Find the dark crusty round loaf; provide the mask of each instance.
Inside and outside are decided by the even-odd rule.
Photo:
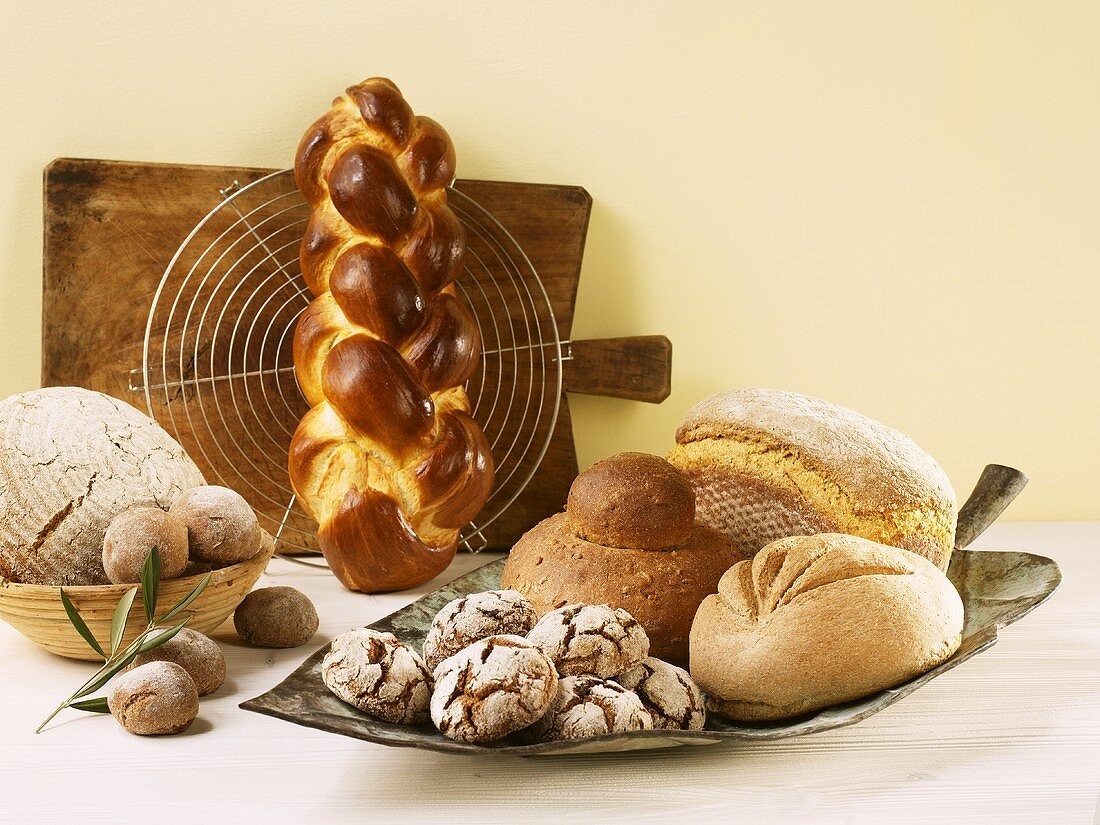
[[[577,537],[609,547],[657,550],[685,544],[694,528],[695,496],[689,483],[673,466],[659,456],[634,452],[624,452],[598,462],[576,478],[570,489],[566,511],[570,525]]]
[[[680,542],[669,547],[668,539],[682,533],[684,513],[695,509],[689,490],[674,469],[658,457],[627,454],[597,464],[575,480],[569,498],[569,510],[546,519],[523,535],[513,548],[504,569],[501,586],[519,591],[530,600],[540,615],[568,604],[605,604],[628,611],[643,626],[651,641],[651,655],[680,664],[687,663],[689,631],[696,609],[706,596],[716,591],[718,580],[731,565],[750,556],[725,535],[702,525],[693,525]],[[618,545],[623,537],[642,532],[624,520],[623,514],[636,514],[638,522],[650,525],[657,540],[641,535],[639,544],[657,545],[663,549],[613,546],[586,539],[577,534],[604,536]],[[600,505],[600,490],[607,490],[607,501],[616,503],[616,510]],[[642,479],[637,473],[643,462],[656,470]],[[659,502],[647,509],[647,502]]]

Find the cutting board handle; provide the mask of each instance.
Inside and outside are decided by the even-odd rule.
[[[563,378],[564,389],[570,392],[581,393],[656,403],[663,401],[670,394],[672,345],[667,337],[659,335],[600,339],[576,340],[563,344],[564,373]]]

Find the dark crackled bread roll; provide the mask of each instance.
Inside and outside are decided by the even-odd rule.
[[[548,711],[522,734],[529,741],[553,741],[581,739],[613,733],[620,733],[654,729],[654,722],[652,716],[636,693],[623,687],[615,681],[603,679],[590,675],[577,675],[560,679]]]
[[[442,662],[434,671],[435,686],[430,706],[432,720],[441,733],[452,739],[469,742],[492,742],[527,727],[544,715],[555,695],[559,679],[553,663],[539,648],[519,636],[506,634],[487,637]]]
[[[799,394],[768,389],[752,388],[719,393],[699,402],[684,416],[668,458],[694,485],[700,521],[726,534],[752,554],[772,541],[789,536],[832,532],[845,533],[916,552],[946,570],[953,547],[958,502],[943,468],[906,435],[847,408]]]
[[[734,565],[720,580],[717,592],[701,604],[691,630],[691,676],[708,697],[709,710],[732,720],[767,720],[785,718],[864,696],[902,683],[948,659],[960,645],[964,614],[962,601],[947,576],[928,560],[912,552],[841,534],[790,537],[768,545],[751,560]]]
[[[599,462],[576,478],[570,492],[567,512],[552,516],[525,533],[512,549],[502,575],[502,587],[514,589],[526,596],[540,614],[571,604],[608,605],[628,611],[648,633],[652,656],[683,665],[688,662],[688,639],[694,611],[706,596],[716,591],[718,580],[731,565],[750,556],[725,535],[694,522],[694,498],[691,488],[672,466],[657,456],[625,452]],[[581,536],[600,537],[600,543]]]
[[[436,614],[423,642],[422,653],[426,665],[432,670],[441,662],[474,643],[491,636],[506,635],[525,636],[535,625],[539,616],[529,601],[516,591],[504,590],[493,590],[470,594],[451,601]]]
[[[649,652],[650,642],[644,629],[627,611],[620,608],[612,608],[605,604],[572,604],[546,613],[527,635],[527,639],[541,649],[550,659],[562,675],[592,675],[602,678],[613,678],[632,669],[645,660]]]
[[[356,628],[337,636],[322,661],[322,677],[325,684],[339,699],[371,715],[395,724],[421,725],[429,721],[429,705],[432,693],[432,677],[418,653],[391,634],[364,628]]]

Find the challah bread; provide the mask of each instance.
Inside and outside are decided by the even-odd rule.
[[[955,494],[942,468],[908,437],[854,411],[804,395],[766,389],[742,389],[712,395],[688,411],[682,421],[668,460],[682,471],[695,488],[699,518],[753,552],[782,537],[827,532],[843,532],[916,552],[945,570],[953,547],[957,508]]]
[[[720,580],[717,593],[704,599],[690,629],[690,675],[708,695],[710,710],[731,720],[759,721],[785,718],[848,701],[900,684],[948,659],[960,645],[964,614],[961,599],[947,577],[929,561],[917,554],[847,535],[821,534],[787,538],[768,545],[751,560],[735,564]]]
[[[623,453],[599,462],[575,478],[568,497],[567,511],[550,517],[525,533],[512,549],[502,575],[502,587],[514,589],[526,596],[541,615],[569,604],[607,605],[626,610],[642,625],[650,639],[652,656],[678,663],[687,664],[689,630],[697,607],[707,595],[715,592],[719,578],[734,563],[749,556],[724,535],[694,522],[694,494],[680,474],[660,457],[638,453]]]
[[[296,182],[312,210],[299,255],[303,277],[315,298],[299,320],[293,346],[298,383],[312,408],[302,419],[290,443],[289,476],[299,501],[319,525],[319,545],[335,573],[350,589],[374,592],[406,588],[428,580],[443,570],[453,558],[460,529],[480,511],[493,485],[490,446],[472,417],[463,385],[478,365],[481,343],[476,322],[455,296],[454,284],[465,252],[465,231],[447,204],[446,188],[454,178],[455,152],[447,133],[433,120],[415,115],[391,81],[375,77],[351,88],[303,136],[295,163]]]

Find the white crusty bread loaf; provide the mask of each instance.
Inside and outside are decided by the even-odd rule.
[[[704,600],[696,614],[690,635],[690,669],[693,679],[708,694],[710,710],[731,720],[767,720],[785,718],[855,699],[902,683],[948,659],[960,645],[964,614],[961,599],[946,575],[920,555],[840,533],[786,538],[768,545],[751,560],[737,563],[721,578],[717,593]]]
[[[946,474],[929,455],[905,435],[852,410],[810,397],[776,390],[754,388],[718,393],[699,403],[685,414],[668,458],[687,477],[696,490],[697,519],[729,535],[740,546],[754,552],[774,540],[788,536],[827,532],[843,532],[919,553],[946,570],[953,546],[958,503]]]
[[[0,575],[18,582],[49,585],[92,585],[109,583],[102,562],[104,535],[112,519],[121,512],[141,505],[167,509],[182,491],[205,483],[201,473],[179,444],[153,420],[130,405],[101,393],[74,387],[52,387],[19,394],[0,402]]]

